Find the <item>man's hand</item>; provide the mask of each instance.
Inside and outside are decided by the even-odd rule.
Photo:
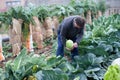
[[[78,47],[78,43],[75,42],[73,45],[74,48],[77,48]]]
[[[76,42],[74,43],[72,48],[67,48],[67,47],[65,48],[69,51],[73,50],[73,49],[78,47],[78,44]]]

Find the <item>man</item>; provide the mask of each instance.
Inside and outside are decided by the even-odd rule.
[[[70,49],[66,48],[66,49],[71,51],[71,58],[74,59],[74,56],[78,55],[78,45],[80,41],[81,40],[84,33],[85,25],[85,20],[79,16],[72,16],[65,18],[59,26],[58,31],[58,46],[56,54],[58,56],[62,56],[63,58],[64,54],[64,47],[66,47],[66,39],[70,39],[74,42],[73,46],[74,47]]]

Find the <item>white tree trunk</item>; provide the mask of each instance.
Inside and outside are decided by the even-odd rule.
[[[3,53],[2,48],[2,38],[0,34],[0,61],[5,60],[5,56],[4,58],[2,51]]]
[[[32,29],[32,24],[30,22],[29,26],[26,27],[28,27],[30,31],[29,30],[27,37],[26,35],[26,40],[24,37],[23,39],[23,43],[25,46],[28,52],[30,52],[34,51],[33,46],[33,42]]]

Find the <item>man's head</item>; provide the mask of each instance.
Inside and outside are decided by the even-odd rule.
[[[83,28],[85,24],[85,19],[81,17],[78,17],[74,18],[74,26],[77,28]]]

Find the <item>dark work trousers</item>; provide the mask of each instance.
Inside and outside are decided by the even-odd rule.
[[[56,54],[57,56],[61,56],[64,57],[64,48],[63,43],[61,38],[60,31],[58,31],[58,37],[57,35],[58,39],[58,46]],[[74,56],[78,55],[78,48],[73,48],[75,49],[71,50],[71,59],[74,59]],[[74,42],[76,41],[76,37],[74,38],[70,39]]]

